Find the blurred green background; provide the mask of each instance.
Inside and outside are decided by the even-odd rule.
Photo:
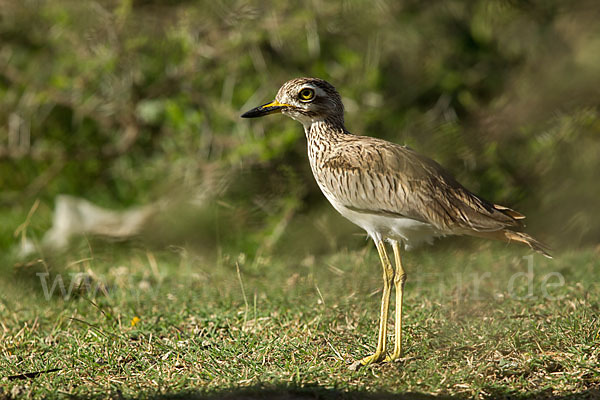
[[[168,199],[176,205],[159,218],[160,232],[147,233],[147,242],[155,245],[184,244],[222,253],[253,255],[281,252],[303,255],[334,252],[343,246],[365,243],[359,229],[337,216],[320,193],[308,167],[304,134],[300,124],[281,116],[248,121],[238,118],[243,111],[272,99],[282,83],[297,76],[316,76],[330,81],[342,94],[347,110],[346,121],[349,131],[407,144],[445,165],[470,190],[529,215],[529,231],[558,250],[600,243],[600,182],[600,6],[594,0],[464,1],[353,1],[331,2],[136,0],[5,0],[0,3],[0,245],[5,253],[20,241],[14,230],[27,219],[28,223],[20,234],[39,241],[51,224],[53,201],[58,194],[77,195],[104,207],[119,209]]]

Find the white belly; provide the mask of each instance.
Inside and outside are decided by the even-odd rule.
[[[431,244],[435,237],[443,236],[444,234],[438,231],[430,224],[405,217],[397,217],[358,212],[347,208],[333,198],[326,194],[326,196],[335,209],[346,218],[363,229],[375,240],[381,240],[390,239],[400,241],[404,244],[405,248],[409,250],[423,243]]]

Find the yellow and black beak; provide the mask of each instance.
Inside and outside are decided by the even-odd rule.
[[[290,104],[280,103],[276,100],[273,101],[250,110],[241,115],[242,118],[256,118],[275,113],[279,113],[283,108],[288,107],[292,107]]]

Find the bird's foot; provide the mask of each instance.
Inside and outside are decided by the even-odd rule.
[[[400,360],[400,352],[394,352],[393,354],[387,355],[383,361],[384,363],[393,362]]]
[[[391,354],[384,357],[384,354],[375,354],[368,356],[356,361],[349,366],[349,369],[355,371],[361,367],[379,363],[388,363],[401,362],[406,361],[413,358],[400,358],[400,352],[395,352]]]
[[[366,366],[384,361],[385,357],[385,353],[383,352],[377,352],[373,354],[356,361],[350,365],[349,369],[354,370],[352,371],[358,370],[361,366]]]

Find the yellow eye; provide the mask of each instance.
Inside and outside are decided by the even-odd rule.
[[[300,101],[309,101],[313,99],[315,95],[315,91],[313,89],[307,88],[303,88],[299,93],[299,97]]]

